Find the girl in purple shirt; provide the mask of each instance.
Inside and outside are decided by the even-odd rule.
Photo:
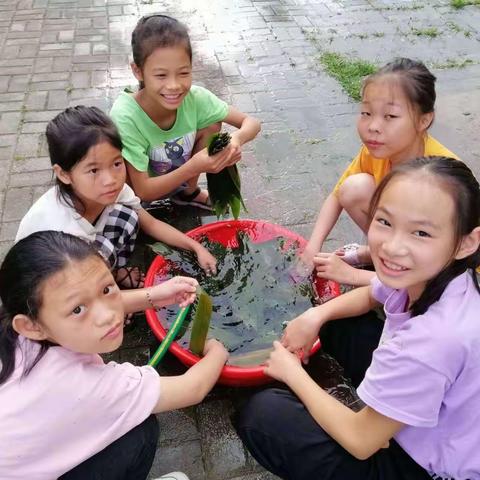
[[[377,276],[369,286],[359,288],[320,306],[312,308],[289,323],[280,342],[274,342],[274,350],[266,364],[264,372],[286,384],[292,390],[268,389],[254,396],[240,414],[237,425],[240,435],[256,459],[269,470],[284,479],[406,479],[453,478],[460,480],[480,479],[480,411],[478,407],[480,395],[480,291],[475,271],[480,259],[480,192],[478,183],[465,163],[445,157],[417,158],[396,168],[380,184],[371,202],[368,241]],[[300,358],[305,362],[320,329],[323,348],[336,357],[351,377],[364,407],[353,411],[325,392],[303,369]],[[364,314],[382,303],[386,317],[385,323]]]

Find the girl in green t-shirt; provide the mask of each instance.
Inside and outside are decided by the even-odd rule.
[[[210,210],[208,192],[197,187],[199,175],[206,172],[215,173],[241,160],[241,146],[254,138],[260,130],[259,121],[226,104],[206,89],[198,86],[192,86],[192,49],[186,27],[175,19],[164,15],[151,15],[140,19],[132,34],[133,63],[132,70],[140,85],[138,92],[122,92],[113,105],[111,115],[120,131],[124,147],[122,153],[127,162],[128,176],[135,192],[143,201],[151,201],[170,196],[174,203],[193,205]],[[221,122],[225,122],[237,128],[228,147],[209,158],[205,147],[207,138],[221,128]]]

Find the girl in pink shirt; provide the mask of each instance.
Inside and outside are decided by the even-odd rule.
[[[200,402],[214,385],[229,354],[219,342],[211,339],[206,345],[203,359],[183,375],[160,378],[156,370],[149,366],[137,367],[128,363],[103,362],[99,354],[115,351],[123,343],[123,313],[178,303],[181,308],[194,300],[197,283],[194,279],[179,277],[147,289],[120,291],[102,257],[92,246],[75,236],[55,231],[41,231],[20,240],[8,253],[0,269],[0,405],[0,479],[5,480],[33,478],[37,480],[98,478],[139,480],[147,478],[155,453],[158,435],[155,413],[185,407]]]
[[[287,384],[291,391],[270,389],[254,396],[241,414],[238,424],[239,433],[256,459],[269,470],[284,479],[307,480],[425,480],[431,478],[470,480],[480,479],[480,415],[478,405],[480,394],[480,367],[479,356],[480,334],[480,290],[475,271],[480,262],[480,186],[464,162],[444,157],[424,157],[397,166],[380,184],[371,201],[368,242],[376,274],[370,286],[361,287],[306,312],[289,323],[280,342],[275,342],[274,350],[266,364],[265,373]],[[302,367],[300,357],[306,360],[319,331],[323,349],[336,358],[351,379],[363,404],[353,411],[322,389]],[[365,314],[382,304],[386,318],[384,323]]]

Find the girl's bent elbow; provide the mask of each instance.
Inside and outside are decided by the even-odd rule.
[[[352,448],[352,450],[348,452],[358,460],[362,461],[366,460],[372,456],[379,449],[372,450],[372,449],[362,445],[359,445],[359,446]]]
[[[151,190],[145,187],[146,186],[136,187],[134,185],[134,190],[136,195],[140,198],[141,201],[147,202],[151,202],[158,199],[161,195],[158,194],[158,192],[150,191]]]

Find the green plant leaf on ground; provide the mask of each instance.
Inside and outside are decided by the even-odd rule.
[[[319,63],[324,67],[327,73],[337,79],[347,94],[353,99],[357,101],[361,101],[361,83],[364,77],[376,72],[377,68],[374,64],[358,59],[352,59],[337,53],[330,52],[326,52],[321,54],[318,58]]]
[[[432,38],[434,38],[440,35],[440,34],[439,30],[435,27],[431,27],[427,28],[412,28],[411,31],[414,35],[419,36],[424,36]]]
[[[212,313],[212,301],[209,295],[199,286],[197,289],[197,298],[198,298],[193,320],[189,348],[194,354],[201,355],[203,352],[210,324],[210,321]]]

